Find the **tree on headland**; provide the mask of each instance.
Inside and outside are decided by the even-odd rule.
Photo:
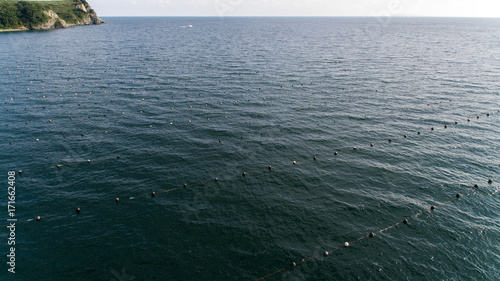
[[[16,2],[6,1],[0,1],[0,28],[17,28],[21,26],[25,26],[29,28],[33,26],[39,25],[44,23],[48,20],[48,16],[44,13],[43,7],[39,4],[35,2],[23,1]]]
[[[37,3],[25,1],[21,1],[16,4],[18,9],[20,13],[20,17],[22,24],[30,28],[44,23],[50,18],[43,12],[42,6]]]
[[[0,1],[0,28],[16,28],[22,25],[20,18],[18,16],[18,10],[14,3],[10,2],[2,1]]]

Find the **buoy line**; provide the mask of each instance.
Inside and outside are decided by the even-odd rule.
[[[165,194],[174,191],[184,189],[182,188],[192,187],[208,183],[213,181],[217,182],[222,179],[223,180],[228,180],[234,178],[240,177],[244,177],[250,174],[257,174],[274,168],[300,164],[317,160],[319,158],[315,155],[314,157],[298,161],[296,160],[291,161],[291,163],[287,164],[278,165],[272,166],[270,165],[265,168],[266,169],[260,168],[250,171],[245,171],[241,173],[230,175],[220,179],[216,178],[209,179],[195,183],[191,184],[184,184],[183,187],[174,187],[159,191],[158,192],[152,191],[150,195],[152,198],[159,194]],[[334,160],[341,153],[347,152],[349,151],[353,152],[357,150],[357,147],[347,147],[338,150],[332,153],[326,153],[321,156],[328,157],[332,157]],[[82,208],[78,207],[77,209],[79,214],[82,209],[86,210],[93,209],[104,206],[114,204],[120,202],[120,200],[116,200],[113,202],[109,202],[91,206],[86,208]],[[44,218],[59,216],[69,214],[75,211],[67,211],[59,213],[42,216],[37,216],[36,219],[38,221]],[[146,195],[139,195],[141,196],[129,197],[121,200],[122,202],[127,201],[134,200],[138,198],[142,198],[149,197]],[[382,142],[385,143],[392,143],[393,139],[388,139]],[[25,219],[27,220],[18,221],[18,223],[24,222],[33,221],[33,219]],[[86,162],[78,162],[78,164],[91,163],[88,159]],[[62,168],[55,166],[50,169],[58,169]],[[370,143],[369,146],[373,147],[375,143]],[[402,135],[404,139],[409,137],[406,135]],[[24,173],[23,171],[18,171],[20,175]],[[420,130],[417,135],[421,135]],[[490,185],[493,180],[490,179]],[[105,159],[111,159],[110,157]],[[116,158],[120,158],[119,156]]]
[[[88,112],[84,117],[76,117],[65,114],[65,117],[60,117],[60,119],[66,119],[68,118],[73,121],[73,118],[90,119],[96,119],[103,120],[123,117],[138,113],[143,114],[149,112],[146,110],[142,110],[138,109],[132,112],[127,106],[127,110],[121,112],[105,110],[101,110],[97,113],[93,112],[93,113]],[[31,106],[29,112],[26,105],[23,110],[15,110],[7,109],[7,111],[20,114],[20,113],[33,112],[42,112],[45,110],[54,110],[62,107],[78,107],[90,105],[96,105],[100,103],[104,103],[106,101],[98,101],[100,102],[90,101],[83,102],[79,101],[76,106],[73,104],[55,104]],[[341,104],[344,102],[336,101],[331,101],[322,103],[308,105],[308,107],[314,108],[329,107],[329,105],[337,104]],[[208,107],[209,103],[196,101],[189,101],[189,102],[198,104],[199,108]],[[152,100],[155,104],[162,103],[163,100],[159,100],[159,96],[155,98],[149,98],[148,101],[150,105]],[[167,109],[180,109],[169,105],[165,104],[165,111],[167,112],[171,111]],[[216,102],[217,105],[228,104],[232,104],[231,100],[225,100],[225,102]],[[179,108],[187,111],[193,109],[193,104],[187,108]],[[252,103],[256,101],[249,100],[245,100],[239,103],[241,104],[246,102],[245,101]],[[437,103],[428,103],[427,106],[438,104],[442,104],[442,102]],[[365,101],[365,98],[359,98],[360,101]],[[350,100],[349,103],[354,103],[355,101]],[[15,101],[11,97],[10,102]],[[272,100],[269,98],[265,98],[265,100]],[[3,104],[7,105],[10,103],[6,102]],[[213,101],[209,104],[213,106]],[[43,121],[39,120],[33,121],[34,122]],[[143,97],[142,102],[146,101]],[[26,100],[30,100],[28,96]],[[135,98],[131,98],[131,100],[135,100]],[[62,97],[61,93],[59,97]],[[140,100],[140,97],[136,98]],[[34,108],[39,110],[33,110]],[[39,109],[43,108],[43,110]]]
[[[452,102],[452,100],[448,100],[446,101],[439,101],[426,103],[427,106],[441,104]],[[105,114],[98,114],[93,116],[91,115],[88,116],[89,120],[91,118],[96,118],[100,119],[109,117]],[[126,114],[123,111],[121,115],[120,114],[115,112],[112,112],[108,115],[110,115],[111,119],[116,118],[121,118],[117,116],[122,116]],[[100,132],[101,133],[96,133],[84,134],[87,136],[93,136],[105,134],[108,134],[108,131],[103,128],[101,131],[104,131],[104,133]],[[93,101],[88,101],[86,102],[81,102],[77,105],[79,106],[82,104],[99,104]],[[340,101],[336,101],[338,102],[332,101],[328,102],[325,102],[326,106],[330,105],[328,104],[333,104],[337,103],[338,104],[343,103]],[[365,98],[363,97],[360,97],[355,99],[355,100],[364,101],[365,101]],[[325,104],[321,103],[317,105],[313,104],[309,106],[316,108],[316,106],[324,105]],[[159,98],[157,96],[156,99],[152,98],[151,99],[152,101],[156,101],[160,102]],[[146,127],[149,125],[149,127],[152,127],[152,124],[145,124],[143,125]],[[146,95],[142,94],[136,99],[139,99],[144,96]],[[348,102],[353,102],[355,101],[353,99],[349,99]],[[41,106],[45,109],[50,106],[46,105],[48,106]],[[59,108],[55,105],[49,105],[52,106],[55,108]],[[73,117],[63,117],[65,118],[69,118],[72,120]],[[191,123],[191,119],[186,122]],[[66,135],[62,136],[66,139],[67,137]],[[40,139],[36,138],[37,143]],[[35,120],[37,121],[33,121],[33,122],[37,122],[41,120]],[[142,98],[142,101],[146,101],[144,100],[146,99]],[[53,121],[50,118],[49,122]],[[104,93],[105,95],[107,91],[104,91]],[[140,111],[142,115],[143,112],[144,111]],[[63,95],[59,94],[60,97],[63,97],[61,96]],[[209,104],[205,104],[206,107]],[[27,124],[30,122],[24,122]],[[41,141],[43,142],[44,140],[43,138]],[[13,101],[12,97],[10,100]],[[91,94],[92,92],[90,91],[89,93]],[[179,124],[183,123],[185,122],[181,122]],[[293,86],[292,89],[295,89]],[[288,96],[292,96],[291,94]],[[470,121],[470,117],[468,120]],[[303,95],[303,92],[302,94],[299,95]],[[6,68],[9,69],[9,67]],[[70,85],[71,87],[73,86],[71,85]],[[299,88],[298,88],[296,89],[301,89]],[[84,95],[86,93],[85,91]],[[77,95],[77,93],[74,94]],[[248,100],[249,102],[251,101],[249,100]],[[230,103],[229,103],[227,104],[232,104]],[[189,108],[192,109],[192,107]],[[57,119],[56,123],[58,121]],[[56,137],[54,136],[53,136],[51,137]],[[81,82],[81,77],[80,80]],[[128,112],[127,115],[129,114]]]
[[[325,102],[326,105],[331,104],[339,104],[347,102],[352,103],[352,102],[369,100],[367,98],[363,97],[359,97],[352,99],[348,99],[346,98],[342,100],[333,101],[327,102]],[[293,83],[291,88],[284,88],[294,92],[296,89],[303,90],[305,91],[303,92],[305,93],[294,93],[294,95],[300,95],[309,94],[313,89],[306,88],[308,89],[306,90],[302,89],[304,88],[304,84],[302,84],[295,86]],[[449,103],[455,101],[450,99],[451,100],[445,100],[433,102],[423,103],[428,106]],[[80,76],[78,79],[75,77],[70,81],[68,77],[68,81],[71,83],[70,87],[72,88],[74,80],[77,80],[80,84],[85,83],[85,79],[84,81]],[[136,88],[132,88],[133,95],[137,95],[137,97],[130,98],[132,100],[137,99],[138,100],[142,97],[147,96],[147,94],[138,94],[133,90]],[[45,91],[40,91],[42,92],[46,92],[51,90],[54,92],[60,92],[60,88],[56,86],[56,89],[46,89],[43,87],[41,88]],[[94,101],[81,101],[78,105],[79,107],[82,103],[83,105],[90,104],[98,104]],[[4,68],[7,70],[12,69],[24,71],[22,70],[26,68],[24,68],[8,66]],[[106,87],[101,86],[101,87],[100,91],[104,90],[104,94],[107,95],[114,94],[112,93],[107,93],[108,90],[111,90]],[[310,107],[314,107],[315,108],[325,104],[321,103],[309,105]],[[39,82],[43,84],[44,82],[41,78],[37,78],[36,77],[35,82]],[[103,117],[101,113],[91,117],[101,118]],[[122,116],[115,112],[113,113],[110,112],[109,114],[115,116],[115,115],[120,116]],[[156,97],[156,100],[154,98],[148,99],[154,101],[160,101],[158,97]],[[100,95],[98,94],[102,95],[101,91],[93,94],[93,96]],[[79,93],[82,95],[86,95],[88,91],[86,91]],[[64,97],[68,96],[72,96],[74,95],[67,93],[63,93],[66,95]],[[56,105],[50,105],[50,107],[58,108],[58,106]],[[14,73],[10,73],[10,71],[9,70],[9,75],[15,75]],[[132,95],[130,91],[125,94]],[[344,88],[340,89],[343,90],[348,90],[350,89]],[[321,93],[327,93],[326,91],[322,90]],[[92,95],[92,91],[89,91],[88,94]],[[92,84],[94,83],[92,79],[91,82],[87,82]],[[59,94],[59,97],[63,97],[62,94]],[[106,114],[104,114],[104,118],[107,118]],[[118,93],[122,94],[123,92],[118,91]],[[283,89],[283,87],[284,86],[278,85],[279,86]],[[41,94],[40,92],[36,92],[36,94]],[[122,112],[122,115],[125,115],[125,112]],[[75,96],[78,96],[77,93],[75,93]],[[47,97],[44,94],[43,98]],[[24,100],[24,97],[19,99]],[[47,107],[43,106],[44,110]],[[134,84],[134,80],[133,79],[132,84]],[[312,92],[312,94],[317,94],[314,92]],[[72,94],[75,91],[71,91]],[[292,97],[292,94],[288,95]],[[144,97],[142,101],[145,101]],[[87,116],[90,118],[91,116],[92,115]],[[82,86],[80,85],[75,85],[78,86]],[[223,77],[222,75],[219,77]],[[67,79],[63,79],[61,80],[65,80]],[[84,88],[85,84],[83,84]],[[459,100],[462,98],[458,98]],[[126,114],[130,114],[129,112]],[[25,97],[28,98],[29,100],[29,97]],[[90,87],[89,90],[91,90]],[[49,107],[49,105],[46,106]],[[143,113],[142,110],[141,113]],[[180,77],[179,80],[180,82]],[[34,81],[29,81],[32,82]],[[98,85],[97,83],[96,86]],[[351,89],[352,91],[352,86]],[[29,87],[28,90],[29,92]],[[56,95],[58,94],[53,94]],[[12,97],[11,100],[12,102]]]
[[[371,232],[364,236],[360,237],[357,239],[349,242],[345,242],[337,247],[329,251],[324,251],[322,255],[317,255],[306,258],[296,262],[292,262],[287,266],[277,270],[269,274],[254,280],[256,281],[260,281],[268,278],[279,273],[296,267],[301,264],[311,261],[315,260],[322,257],[326,258],[330,256],[330,254],[340,250],[344,248],[350,247],[359,242],[368,238],[372,238],[379,234],[390,230],[402,224],[408,224],[410,220],[414,219],[426,213],[430,213],[439,208],[442,208],[450,204],[464,195],[469,196],[469,195],[474,196],[476,192],[480,188],[478,184],[475,184],[472,188],[468,188],[468,189],[461,193],[457,193],[449,200],[439,204],[435,206],[433,205],[426,209],[420,211],[404,219],[385,228],[379,230],[375,232]],[[500,192],[500,189],[498,189],[489,196],[493,196]],[[488,182],[490,184],[498,178],[498,176],[494,179],[489,179]],[[473,192],[471,195],[471,190]]]
[[[62,169],[66,167],[78,166],[88,164],[92,164],[111,160],[120,159],[124,156],[120,156],[120,154],[113,156],[88,159],[86,160],[66,162],[60,162],[57,164],[39,168],[27,170],[20,170],[16,172],[21,175],[27,173],[31,173],[50,170],[58,170]],[[157,151],[153,152],[147,151],[147,152],[131,155],[134,157],[138,157],[149,156],[154,155],[158,153]],[[176,147],[164,150],[160,152],[166,152],[175,151]]]
[[[272,169],[272,166],[268,166],[267,169],[258,169],[240,174],[236,174],[222,178],[225,180],[242,176],[246,176],[248,174],[256,174],[263,171]],[[322,155],[331,157],[333,156],[337,157],[340,152],[345,152],[353,150],[356,150],[352,147],[340,149],[332,153],[329,153]],[[173,191],[183,189],[180,187],[175,188],[171,188],[157,192],[152,191],[151,196],[154,197],[158,194],[167,193]],[[210,182],[214,180],[218,183],[219,179],[215,178],[188,185],[184,184],[183,188],[196,186]],[[41,220],[42,218],[46,218],[58,216],[73,213],[73,211],[67,211],[59,213],[43,216],[44,217],[37,216],[37,220]],[[311,159],[306,159],[299,161],[293,161],[292,164],[294,165],[317,160],[317,156],[315,156]],[[103,206],[114,204],[114,202],[102,203],[104,204],[94,205],[83,209],[92,209],[97,208]],[[122,201],[126,201],[133,200],[137,198],[143,198],[148,196],[143,195],[143,196],[130,197],[122,200]],[[84,162],[78,162],[78,164],[87,163],[92,163],[88,160]],[[23,221],[19,221],[19,223],[22,222],[32,221],[34,219],[28,219]],[[287,166],[287,164],[279,165],[273,167]],[[392,139],[389,139],[383,142],[392,142]],[[78,214],[82,210],[78,207]],[[374,145],[374,143],[370,143],[370,147]],[[406,138],[409,136],[405,135],[402,137]],[[21,174],[24,172],[20,171],[17,173]],[[61,167],[54,167],[58,169]],[[111,159],[110,157],[105,159]],[[117,204],[119,201],[116,201]]]
[[[186,88],[186,84],[184,84],[180,81],[190,81],[194,78],[190,76],[174,77],[160,82],[158,79],[158,72],[151,76],[148,71],[149,80],[142,77],[136,77],[133,79],[119,79],[124,77],[120,74],[118,79],[111,71],[109,73],[103,69],[100,69],[104,75],[114,82],[108,84],[102,83],[97,83],[96,86],[100,86],[100,90],[104,90],[104,95],[113,86],[127,85],[134,84],[133,93],[136,87],[146,87],[138,90],[147,90],[149,85],[153,89],[167,90],[165,87],[160,89],[160,86],[170,86],[170,89],[182,89]],[[46,79],[48,82],[52,78],[44,73],[42,77],[39,76],[40,69],[43,73],[45,68],[40,64],[43,62],[34,63],[30,61],[29,66],[18,67],[10,66],[0,67],[0,69],[5,69],[4,80],[9,76],[13,76],[20,73],[32,77],[29,73],[24,73],[25,70],[32,72],[33,78],[30,82],[34,82],[44,84]],[[316,89],[311,87],[316,84],[310,83],[296,83],[291,83],[287,86],[283,87],[283,83],[275,84],[272,88],[277,88],[288,91],[294,91],[298,90],[302,91],[299,95],[329,93],[339,91],[353,91],[361,86],[352,86],[346,85],[343,87],[332,87],[332,91],[328,92],[323,89]],[[55,81],[67,81],[71,89],[74,86],[85,87],[86,83],[93,85],[96,82],[92,79],[83,79],[74,73],[70,73],[74,76],[62,78]],[[226,80],[234,75],[232,74],[220,74],[215,76],[210,75],[211,78],[220,79],[229,84],[234,80]],[[336,103],[349,103],[358,100],[364,100],[363,96],[358,98],[346,98],[333,102]],[[453,101],[448,99],[442,101],[425,103],[428,107],[432,104],[441,104]],[[57,92],[65,86],[57,86],[48,90],[42,87],[43,90]],[[152,80],[155,76],[157,84],[153,86],[141,82]],[[189,89],[199,89],[198,83],[189,86]],[[146,73],[134,72],[138,75],[146,75]],[[208,77],[199,74],[200,79]],[[111,69],[117,69],[120,67],[111,66]],[[236,73],[234,76],[241,76],[242,73]],[[215,84],[219,85],[219,80],[216,80]],[[378,88],[371,91],[379,92]],[[325,81],[321,81],[317,84],[321,84]],[[178,80],[178,84],[173,82]],[[464,98],[455,98],[459,100]],[[208,75],[209,72],[203,73]],[[72,65],[79,65],[78,64],[70,64]],[[12,83],[15,84],[14,79]],[[211,85],[214,83],[207,83]],[[95,61],[97,63],[103,63]],[[15,73],[11,71],[16,71]],[[242,75],[251,73],[251,72]]]
[[[34,169],[24,170],[19,170],[18,173],[21,174],[29,172],[35,172],[47,170],[60,169],[67,166],[71,166],[94,162],[104,161],[111,160],[117,158],[121,158],[116,156],[102,157],[103,158],[84,160],[85,161],[65,162],[64,164],[58,163],[51,165],[47,167],[43,167]],[[334,153],[336,156],[339,152],[343,152],[349,150],[357,150],[361,147],[355,146],[351,146],[337,149]],[[475,118],[471,120],[471,117],[467,118],[467,123],[469,123],[473,120],[478,120],[482,116],[486,115],[488,118],[494,114],[488,113],[482,113],[480,114],[474,114]],[[443,123],[442,128],[447,129],[454,125],[460,124],[457,120],[449,123]],[[369,146],[372,147],[383,142],[392,142],[394,138],[390,138],[383,141],[373,142],[369,143]],[[145,152],[140,154],[128,155],[134,157],[139,157],[147,155],[150,155],[154,152]],[[402,138],[406,139],[410,136],[406,133],[407,134],[401,134]],[[425,130],[417,131],[417,135],[422,135]],[[91,136],[94,134],[87,135],[82,133],[81,138]],[[435,128],[431,126],[430,132],[435,132]],[[176,148],[170,148],[172,149],[166,150],[166,152],[176,150]],[[37,143],[40,139],[36,139]],[[324,155],[329,156],[329,153]],[[495,111],[498,113],[499,111]],[[219,139],[219,143],[221,142]]]

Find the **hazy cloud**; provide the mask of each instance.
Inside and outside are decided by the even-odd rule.
[[[391,15],[447,16],[500,17],[500,1],[494,0],[478,0],[474,1],[462,0],[356,0],[349,1],[340,0],[141,0],[88,0],[100,16],[219,16],[223,15],[242,16],[372,16],[389,10]]]

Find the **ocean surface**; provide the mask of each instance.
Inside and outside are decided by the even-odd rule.
[[[0,33],[0,177],[2,189],[0,199],[0,242],[1,280],[256,280],[265,276],[265,280],[500,280],[500,84],[500,19],[408,18],[213,18],[105,18],[108,24],[41,32]],[[8,171],[15,171],[15,216],[8,216]],[[15,218],[15,274],[8,272],[11,232],[5,227]]]

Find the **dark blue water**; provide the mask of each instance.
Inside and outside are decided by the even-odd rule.
[[[107,24],[45,32],[0,33],[0,146],[2,183],[0,248],[2,259],[1,280],[255,280],[295,263],[300,264],[271,276],[266,280],[491,280],[500,279],[500,201],[499,196],[500,154],[500,19],[392,18],[382,23],[370,18],[106,18]],[[16,274],[8,273],[7,187],[9,170],[16,172]],[[378,233],[406,218],[408,222]],[[352,246],[332,251],[348,240]],[[373,231],[377,235],[357,241]],[[329,258],[322,258],[324,250],[330,251]]]

